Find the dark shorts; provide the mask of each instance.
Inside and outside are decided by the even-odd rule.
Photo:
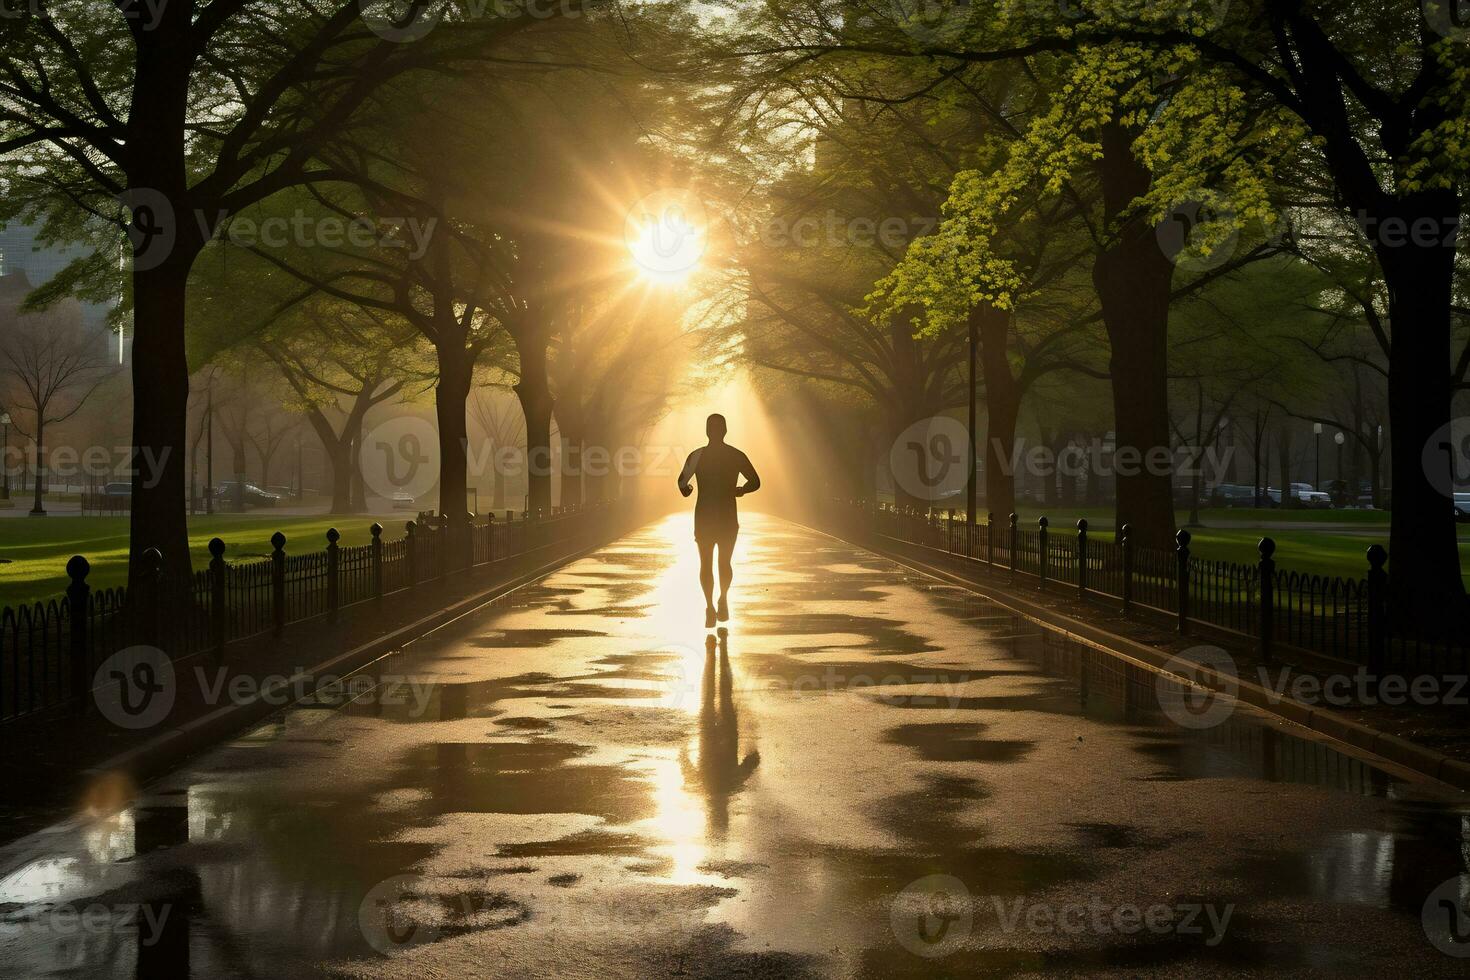
[[[711,547],[717,546],[724,550],[732,549],[738,536],[739,528],[735,527],[697,528],[695,534],[696,542],[702,546]]]
[[[701,544],[730,546],[734,544],[739,530],[738,515],[733,507],[709,507],[696,508],[695,519],[695,539]]]

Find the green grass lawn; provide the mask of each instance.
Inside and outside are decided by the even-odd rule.
[[[1302,530],[1273,530],[1264,532],[1245,528],[1231,529],[1200,529],[1193,531],[1192,553],[1201,558],[1245,563],[1258,561],[1257,544],[1262,536],[1269,535],[1277,544],[1276,558],[1279,569],[1308,574],[1366,577],[1368,566],[1365,552],[1374,542],[1388,547],[1388,534],[1386,528],[1382,535],[1351,535]],[[1470,587],[1470,531],[1462,527],[1459,539],[1460,562],[1466,583]],[[1388,567],[1392,572],[1392,558]]]
[[[1193,555],[1203,559],[1251,564],[1258,560],[1258,541],[1268,535],[1278,544],[1276,558],[1280,569],[1308,574],[1365,577],[1368,567],[1365,553],[1371,544],[1388,545],[1390,514],[1368,510],[1205,509],[1200,515],[1205,527],[1191,528]],[[1113,508],[1065,507],[1051,508],[1024,504],[1017,512],[1023,527],[1034,527],[1037,519],[1044,514],[1050,519],[1051,533],[1073,533],[1078,518],[1088,519],[1095,533],[1112,534],[1114,522]],[[1459,526],[1461,570],[1470,587],[1470,525]],[[1281,529],[1253,527],[1208,527],[1214,522],[1235,524],[1284,523],[1322,525],[1322,529]],[[1176,524],[1183,528],[1189,519],[1187,510],[1176,513]],[[1355,533],[1333,533],[1335,529]]]
[[[64,565],[75,554],[84,554],[93,566],[88,581],[96,589],[125,583],[128,551],[128,518],[52,517],[41,519],[0,517],[0,561],[10,561],[0,565],[0,607],[61,595],[69,583]],[[272,550],[269,540],[278,529],[287,536],[287,553],[318,551],[326,547],[326,530],[335,525],[342,534],[343,547],[368,543],[373,519],[367,516],[334,518],[252,515],[202,515],[191,519],[190,545],[195,568],[203,568],[209,559],[207,544],[215,535],[226,541],[228,561],[247,561],[267,557]],[[403,536],[402,521],[385,522],[385,540]]]
[[[1205,509],[1200,516],[1205,527],[1191,528],[1193,555],[1211,560],[1251,563],[1258,561],[1258,541],[1268,535],[1277,543],[1276,559],[1281,569],[1308,574],[1365,577],[1368,567],[1365,551],[1374,543],[1388,545],[1390,516],[1387,512],[1364,510]],[[1095,528],[1111,534],[1114,518],[1112,508],[1053,508],[1025,507],[1019,513],[1024,525],[1034,525],[1036,518],[1047,512],[1053,531],[1073,529],[1078,518],[1086,517]],[[1246,524],[1279,522],[1323,525],[1321,529],[1261,529],[1257,527],[1208,527],[1213,522]],[[1466,582],[1470,586],[1470,525],[1459,526],[1460,563]],[[1188,511],[1178,511],[1175,522],[1182,528],[1188,522]],[[1333,533],[1334,527],[1356,533]]]

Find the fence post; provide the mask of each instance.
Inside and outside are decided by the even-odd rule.
[[[1368,646],[1369,672],[1375,678],[1380,677],[1385,666],[1387,639],[1387,607],[1388,575],[1384,567],[1389,557],[1388,552],[1381,545],[1375,544],[1368,549],[1367,555],[1370,566],[1368,577],[1368,629],[1369,635]]]
[[[1263,663],[1268,664],[1272,663],[1274,640],[1275,576],[1275,566],[1274,555],[1277,545],[1271,537],[1263,537],[1258,544],[1259,612],[1259,653]]]
[[[987,512],[987,519],[986,535],[987,541],[987,552],[986,556],[987,570],[993,573],[994,559],[995,533],[995,516],[994,512]]]
[[[1085,600],[1087,592],[1088,556],[1088,534],[1089,524],[1086,519],[1078,519],[1077,528],[1078,598]]]
[[[492,564],[495,560],[495,515],[491,511],[487,516],[487,524],[486,533],[487,537],[486,560],[486,564]]]
[[[272,566],[272,599],[273,635],[278,638],[283,634],[286,617],[286,590],[285,586],[286,554],[284,549],[287,541],[285,534],[278,531],[272,537],[273,552],[271,556]]]
[[[406,537],[405,542],[405,553],[407,557],[409,586],[414,588],[419,582],[418,571],[417,526],[416,521],[409,520],[405,526]]]
[[[946,550],[947,554],[954,555],[954,539],[955,523],[954,510],[950,509],[946,511]]]
[[[326,548],[327,558],[327,601],[329,622],[334,623],[338,622],[340,606],[340,555],[339,546],[340,534],[336,528],[329,528],[326,535],[328,543]]]
[[[372,587],[375,604],[381,605],[384,593],[383,568],[383,545],[381,537],[383,529],[380,523],[375,523],[370,528],[371,538]]]
[[[83,712],[87,711],[88,700],[87,695],[90,687],[88,634],[90,623],[89,611],[91,590],[86,581],[91,566],[84,556],[78,555],[70,559],[66,567],[67,573],[71,580],[66,592],[69,606],[70,636],[69,652],[72,675],[72,694],[76,710]]]
[[[223,656],[227,635],[227,566],[224,560],[226,546],[221,538],[215,537],[208,543],[208,550],[212,557],[209,564],[211,583],[211,609],[212,645],[216,656]]]
[[[1120,546],[1122,553],[1122,609],[1125,614],[1130,613],[1133,600],[1134,570],[1134,555],[1131,537],[1131,524],[1124,524],[1121,530]]]
[[[1190,549],[1191,534],[1186,530],[1180,529],[1176,535],[1177,549],[1177,569],[1178,631],[1181,636],[1189,635]]]
[[[1049,560],[1049,519],[1045,516],[1038,518],[1039,564],[1039,590],[1046,591]]]
[[[1010,514],[1009,529],[1009,560],[1010,580],[1013,584],[1016,580],[1018,540],[1019,540],[1018,515],[1014,512]]]

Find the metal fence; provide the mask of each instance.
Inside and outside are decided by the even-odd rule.
[[[66,566],[71,582],[64,597],[0,611],[0,723],[86,697],[100,662],[130,645],[153,645],[176,657],[223,648],[227,643],[269,633],[280,635],[288,624],[319,618],[336,619],[344,608],[372,602],[465,569],[525,556],[546,547],[563,544],[608,526],[617,504],[604,503],[556,510],[548,517],[509,513],[454,526],[439,519],[407,523],[405,537],[384,541],[382,525],[373,524],[371,544],[341,548],[336,530],[328,531],[325,550],[287,554],[287,538],[277,531],[267,560],[228,563],[225,544],[219,537],[210,542],[211,562],[179,586],[165,580],[163,556],[154,549],[144,554],[144,570],[135,588],[92,589],[87,582],[90,564],[79,555]]]
[[[1286,646],[1364,665],[1373,673],[1396,669],[1424,672],[1470,671],[1470,607],[1450,611],[1442,624],[1396,623],[1391,613],[1386,551],[1377,544],[1367,549],[1367,565],[1363,579],[1302,574],[1277,567],[1275,542],[1267,536],[1259,544],[1260,559],[1255,565],[1205,560],[1192,556],[1190,532],[1179,530],[1173,551],[1134,545],[1125,525],[1117,536],[1094,537],[1085,519],[1068,528],[1054,528],[1045,516],[1033,527],[1022,527],[1014,514],[1002,525],[991,514],[987,523],[970,526],[951,515],[858,503],[845,508],[858,529],[909,545],[929,549],[1014,583],[1022,579],[1043,589],[1067,586],[1083,598],[1112,598],[1127,611],[1139,608],[1173,616],[1181,633],[1188,633],[1192,623],[1201,623],[1251,636],[1264,660],[1270,660],[1277,646]]]

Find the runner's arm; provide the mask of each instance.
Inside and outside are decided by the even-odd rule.
[[[745,484],[736,490],[736,497],[742,497],[757,492],[761,487],[761,481],[759,476],[748,457],[742,454],[742,461],[740,473],[746,480]]]
[[[703,450],[696,450],[688,457],[678,480],[678,486],[682,495],[687,498],[693,491],[690,482],[693,478]]]

